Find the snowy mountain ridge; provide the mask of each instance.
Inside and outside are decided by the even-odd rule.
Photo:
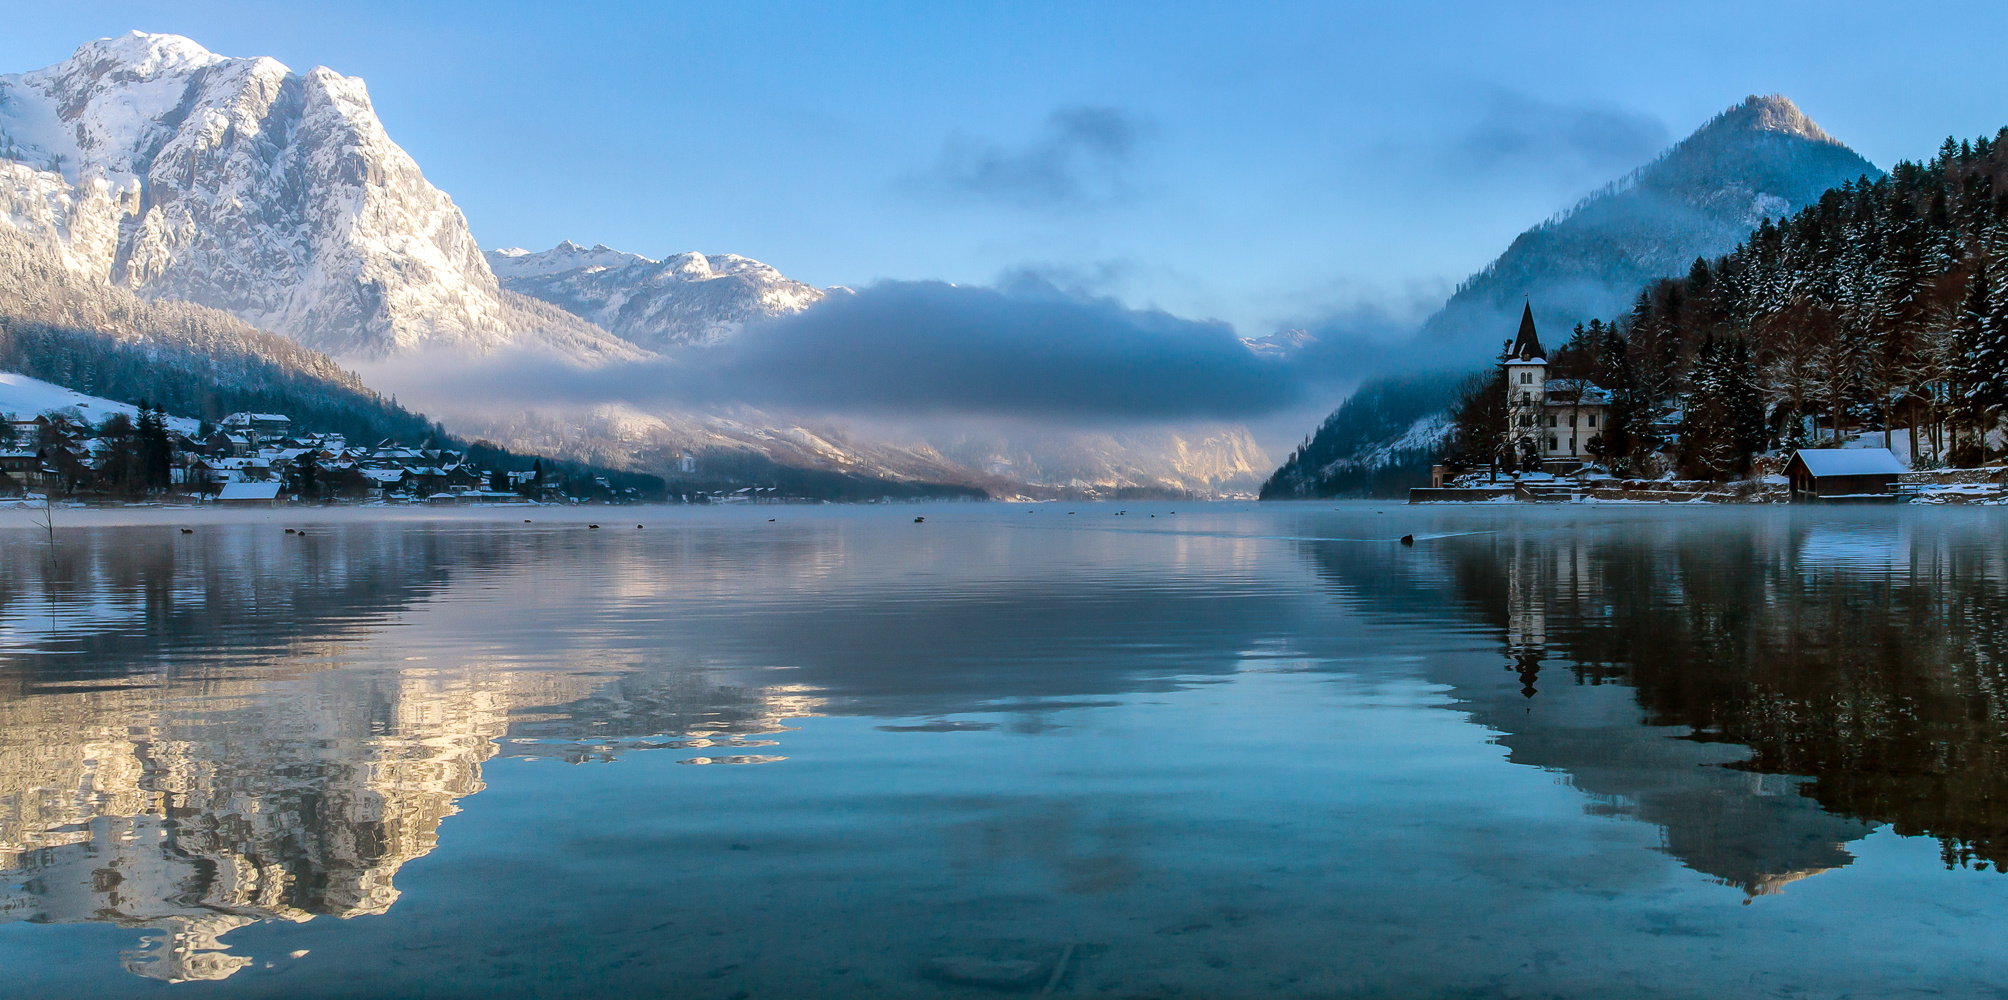
[[[568,240],[547,251],[533,253],[519,248],[488,251],[485,258],[503,288],[551,303],[645,349],[662,350],[687,345],[717,343],[731,337],[749,320],[798,313],[840,289],[824,290],[790,279],[768,264],[734,254],[707,255],[688,251],[660,261],[598,245],[588,249]]]
[[[220,57],[185,37],[136,32],[84,44],[68,59],[42,70],[0,76],[0,225],[59,247],[66,267],[154,298],[172,298],[217,308],[332,355],[379,358],[437,345],[479,354],[532,340],[586,363],[642,357],[646,353],[564,314],[532,310],[500,289],[458,208],[385,133],[362,81],[321,67],[297,74],[273,59]]]
[[[1685,140],[1622,177],[1583,197],[1568,209],[1551,217],[1542,225],[1555,226],[1601,201],[1653,182],[1656,174],[1665,169],[1671,160],[1673,172],[1683,172],[1679,159],[1703,145],[1723,146],[1732,136],[1751,138],[1767,133],[1852,153],[1841,141],[1829,134],[1784,95],[1751,96],[1712,119]],[[1685,200],[1699,208],[1732,200],[1743,209],[1741,222],[1753,229],[1766,217],[1777,218],[1791,209],[1790,199],[1773,192],[1752,190],[1748,180],[1704,176],[1697,185],[1691,178]],[[1870,164],[1868,172],[1880,173]]]
[[[1827,190],[1858,178],[1883,176],[1879,169],[1820,128],[1786,97],[1753,95],[1730,107],[1643,166],[1581,199],[1575,206],[1521,233],[1500,255],[1461,284],[1441,309],[1424,322],[1425,335],[1440,338],[1476,338],[1474,362],[1484,360],[1528,299],[1544,329],[1564,331],[1591,318],[1611,319],[1625,311],[1641,286],[1657,278],[1684,275],[1695,258],[1726,254],[1766,217],[1779,218],[1815,201]]]

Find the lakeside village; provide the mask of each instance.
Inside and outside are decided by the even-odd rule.
[[[1575,372],[1556,378],[1527,306],[1516,337],[1505,346],[1491,381],[1474,388],[1493,399],[1465,399],[1464,410],[1490,410],[1493,440],[1485,469],[1451,462],[1432,465],[1430,487],[1410,489],[1409,502],[1770,503],[1793,502],[1855,503],[2008,504],[2008,464],[1939,469],[1936,452],[1920,448],[1914,423],[1903,438],[1893,438],[1889,430],[1845,436],[1837,426],[1833,431],[1834,447],[1800,447],[1746,456],[1745,476],[1734,479],[1682,479],[1674,466],[1655,478],[1624,478],[1610,472],[1605,434],[1612,431],[1614,392]],[[1676,454],[1689,414],[1675,410],[1648,428]],[[1894,448],[1904,443],[1914,460],[1907,463]],[[1816,439],[1820,430],[1815,423],[1809,429]]]
[[[636,490],[613,487],[605,478],[548,475],[540,459],[528,472],[480,469],[465,452],[439,447],[435,441],[416,447],[387,440],[368,446],[353,445],[340,434],[297,431],[290,416],[274,413],[235,413],[215,424],[173,417],[143,404],[131,413],[121,406],[95,423],[76,405],[52,410],[24,419],[13,413],[0,422],[0,496],[102,501],[177,500],[258,505],[290,500],[314,502],[539,503],[633,502]]]

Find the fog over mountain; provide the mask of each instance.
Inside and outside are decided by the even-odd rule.
[[[375,381],[391,380],[406,397],[446,400],[460,423],[513,446],[562,449],[576,426],[574,445],[602,462],[677,463],[687,451],[702,463],[727,459],[707,452],[753,449],[780,462],[890,476],[940,476],[993,489],[1000,476],[1017,483],[1002,495],[1037,494],[1030,485],[1199,492],[1251,492],[1268,468],[1268,457],[1239,422],[1299,398],[1298,368],[1248,349],[1230,328],[1034,288],[1004,290],[922,282],[886,282],[790,315],[756,320],[712,343],[675,349],[649,361],[586,368],[552,365],[542,354],[502,352],[481,359],[395,360],[362,369]]]

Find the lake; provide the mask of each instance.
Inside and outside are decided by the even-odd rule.
[[[0,513],[0,995],[27,997],[990,997],[1700,997],[2008,994],[2008,533],[1993,509],[998,503],[473,511],[58,511],[54,548],[23,512]]]

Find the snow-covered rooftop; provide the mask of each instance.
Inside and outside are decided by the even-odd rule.
[[[1802,449],[1796,452],[1796,457],[1805,464],[1809,472],[1816,477],[1897,474],[1909,471],[1891,451],[1877,448],[1852,448],[1848,449]]]
[[[234,482],[223,485],[217,499],[226,501],[239,500],[269,500],[276,499],[281,484],[274,482],[259,483],[251,482]]]

